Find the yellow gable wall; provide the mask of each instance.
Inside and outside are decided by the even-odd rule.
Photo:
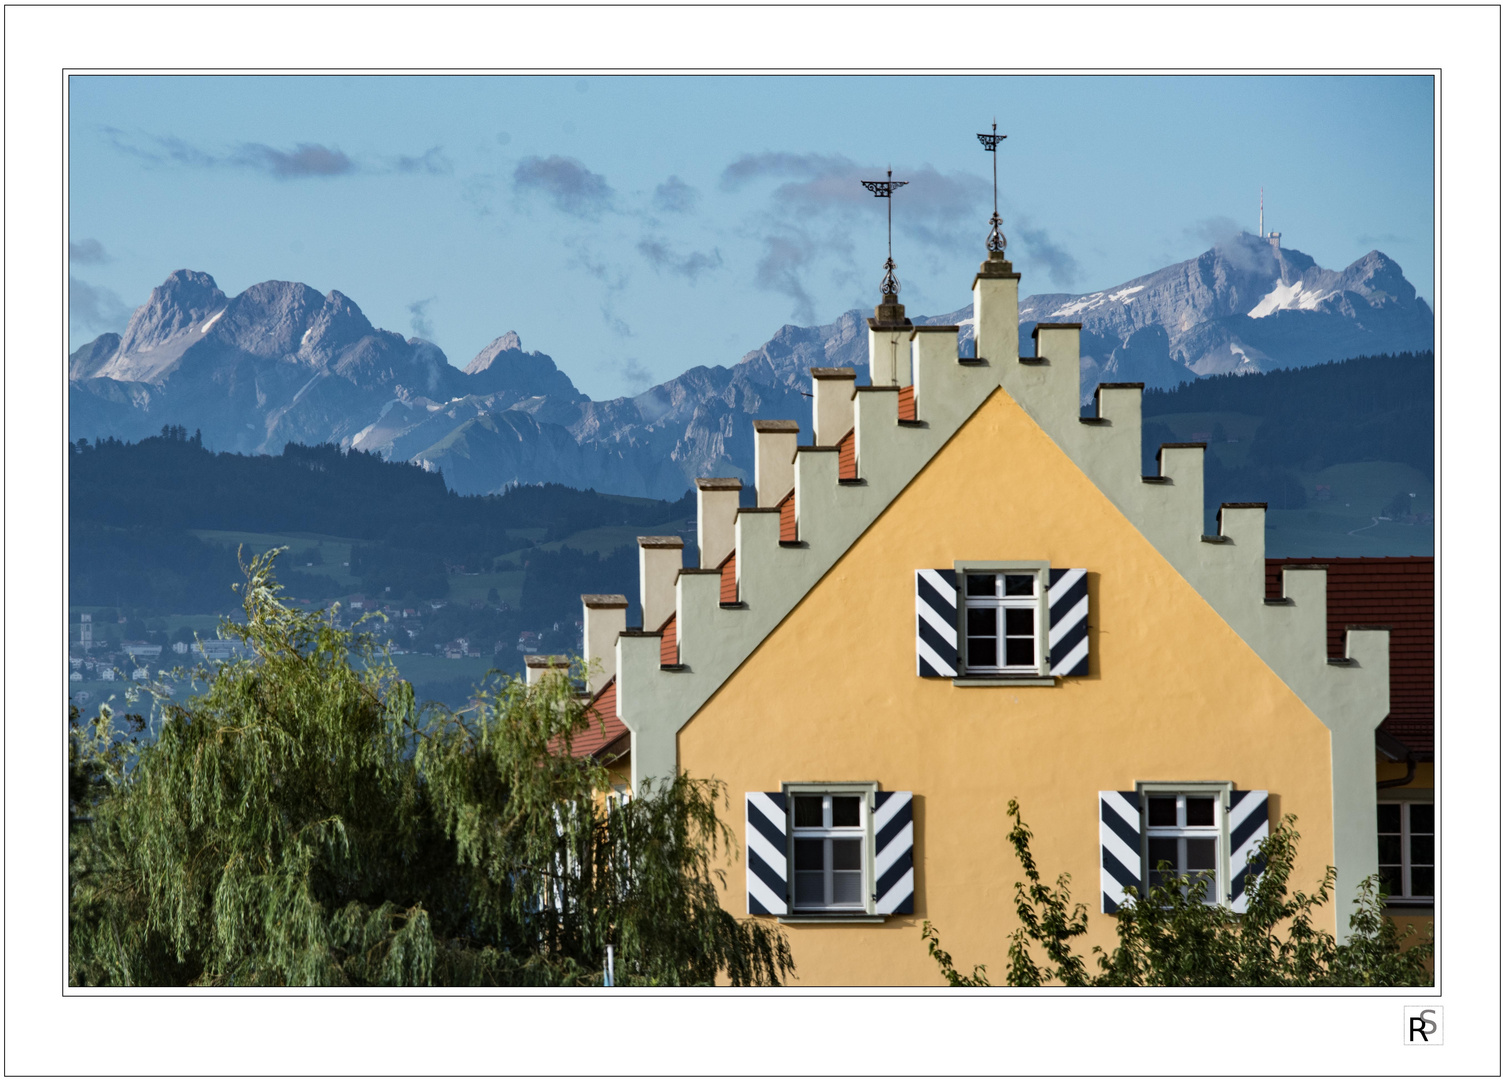
[[[680,769],[728,783],[736,831],[744,833],[743,794],[801,781],[877,781],[883,789],[914,791],[915,913],[876,924],[787,925],[800,984],[934,984],[940,980],[919,934],[923,920],[933,920],[963,971],[980,961],[1002,982],[1018,865],[1005,840],[1007,799],[1016,797],[1035,836],[1033,851],[1047,880],[1068,870],[1076,897],[1092,911],[1089,945],[1114,942],[1113,919],[1100,913],[1098,790],[1130,790],[1140,781],[1232,781],[1238,789],[1269,789],[1271,819],[1295,812],[1301,834],[1299,888],[1312,888],[1331,857],[1330,741],[1325,727],[1013,401],[999,389],[678,735]],[[914,645],[914,570],[966,560],[1047,559],[1054,568],[1088,568],[1091,674],[1052,686],[956,687],[947,679],[917,678]],[[744,862],[727,861],[726,909],[745,915]]]

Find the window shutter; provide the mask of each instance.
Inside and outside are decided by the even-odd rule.
[[[877,914],[913,914],[914,893],[912,791],[876,792],[874,821],[875,843],[875,906]]]
[[[788,861],[786,796],[781,792],[746,792],[746,875],[748,913],[755,915],[785,915],[788,910]]]
[[[1101,791],[1099,797],[1101,864],[1102,912],[1113,914],[1128,901],[1124,890],[1129,886],[1135,887],[1141,896],[1143,891],[1140,798],[1136,791]]]
[[[941,677],[952,678],[957,675],[957,575],[953,569],[916,569],[916,646],[918,675],[922,677]]]
[[[1049,648],[1051,676],[1086,676],[1089,670],[1087,620],[1089,606],[1086,569],[1051,570],[1049,574],[1048,602],[1049,608]]]
[[[1230,886],[1228,898],[1234,911],[1245,912],[1247,908],[1246,888],[1250,877],[1257,874],[1261,868],[1255,849],[1269,834],[1268,792],[1257,790],[1235,790],[1230,793],[1229,833],[1230,837]]]

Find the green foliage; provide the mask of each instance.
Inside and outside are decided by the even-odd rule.
[[[1069,874],[1061,875],[1053,889],[1043,883],[1030,851],[1031,832],[1022,821],[1017,801],[1009,801],[1008,813],[1014,824],[1008,836],[1028,881],[1016,883],[1015,903],[1019,925],[1011,936],[1007,973],[1009,985],[1206,987],[1415,986],[1433,983],[1426,966],[1433,957],[1433,939],[1417,942],[1412,925],[1401,934],[1384,913],[1376,875],[1362,883],[1345,944],[1314,924],[1320,908],[1329,904],[1337,870],[1328,867],[1315,893],[1288,892],[1299,840],[1294,816],[1287,816],[1261,845],[1255,858],[1260,872],[1249,883],[1247,913],[1240,915],[1221,905],[1205,903],[1206,879],[1174,878],[1152,887],[1143,901],[1129,888],[1129,902],[1116,914],[1117,946],[1110,952],[1094,947],[1099,972],[1092,976],[1069,942],[1087,931],[1086,907],[1070,903]],[[926,920],[922,936],[949,986],[989,986],[984,965],[977,965],[969,978],[956,971],[951,955],[939,948],[938,933]],[[1040,948],[1050,963],[1041,968],[1032,955]]]
[[[324,612],[305,613],[280,602],[270,554],[252,559],[242,588],[245,625],[221,624],[221,634],[242,639],[252,656],[223,666],[187,704],[156,700],[153,741],[120,730],[107,712],[70,728],[70,982],[76,985],[592,985],[600,982],[606,944],[614,944],[619,984],[780,983],[793,969],[785,937],[775,928],[736,920],[719,907],[716,854],[735,842],[720,813],[727,799],[722,784],[684,777],[621,806],[606,803],[607,776],[599,763],[570,754],[570,744],[589,722],[568,680],[493,683],[465,714],[419,704],[366,634],[336,628]]]

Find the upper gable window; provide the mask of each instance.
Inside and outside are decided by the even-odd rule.
[[[1042,651],[1039,640],[1040,613],[1038,572],[966,572],[964,576],[962,670],[968,674],[1039,675]]]

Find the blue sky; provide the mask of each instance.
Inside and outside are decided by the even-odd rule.
[[[1433,302],[1433,108],[1431,79],[1420,76],[476,76],[73,76],[69,104],[70,349],[123,323],[173,269],[206,270],[229,295],[265,279],[294,280],[349,295],[377,326],[434,340],[459,367],[506,330],[553,357],[583,391],[598,399],[637,391],[697,364],[731,364],[787,323],[812,324],[876,302],[886,245],[885,206],[858,186],[887,169],[911,183],[894,200],[894,254],[910,314],[941,314],[965,305],[991,213],[991,161],[974,136],[998,118],[1001,215],[1025,293],[1095,291],[1197,254],[1236,227],[1257,231],[1258,187],[1265,188],[1268,226],[1325,267],[1341,268],[1375,247],[1397,260],[1421,295]]]

